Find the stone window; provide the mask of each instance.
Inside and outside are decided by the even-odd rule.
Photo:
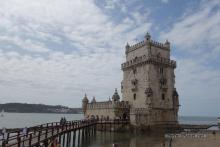
[[[133,99],[136,100],[136,93],[133,94]]]
[[[163,92],[162,96],[162,100],[165,100],[165,94]]]
[[[162,74],[164,73],[164,71],[163,67],[160,67],[159,69],[159,73]]]
[[[137,70],[135,67],[131,70],[133,70],[133,74],[136,74]]]
[[[131,89],[132,91],[136,91],[137,90],[137,86],[138,80],[137,79],[133,79],[132,81],[131,79],[132,88]]]
[[[161,85],[166,85],[167,81],[165,78],[161,78],[160,81]]]
[[[133,86],[136,86],[138,82],[138,80],[137,79],[133,79],[131,82]]]

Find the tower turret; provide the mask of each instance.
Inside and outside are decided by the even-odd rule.
[[[167,39],[165,43],[166,44],[164,44],[166,48],[170,49],[170,43]]]
[[[89,102],[89,101],[86,94],[85,95],[82,101],[82,107],[84,115],[85,115],[87,109],[87,105]]]
[[[148,31],[145,36],[145,40],[146,42],[150,42],[151,38],[151,36]]]
[[[130,46],[128,42],[125,47],[125,53],[127,54],[129,50]]]
[[[91,103],[95,103],[96,101],[95,97],[93,95],[93,98],[91,102]]]
[[[117,89],[115,89],[115,92],[112,97],[112,101],[115,102],[120,100],[120,96],[118,94]]]

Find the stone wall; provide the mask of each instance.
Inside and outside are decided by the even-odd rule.
[[[173,94],[175,90],[175,79],[174,70],[176,67],[176,62],[170,59],[170,44],[167,40],[166,43],[159,43],[150,39],[150,35],[145,40],[135,45],[131,46],[127,45],[126,48],[126,62],[122,64],[123,75],[123,79],[121,84],[122,94],[122,99],[125,101],[129,101],[132,110],[130,114],[131,123],[137,125],[141,123],[147,125],[152,125],[160,123],[173,123],[177,122],[178,106],[174,106],[173,98]]]
[[[123,113],[129,113],[129,107],[130,107],[128,102],[122,101],[112,102],[114,101],[107,101],[105,102],[98,102],[88,103],[87,105],[86,114],[85,112],[85,117],[90,118],[92,117],[100,119],[116,119],[121,118],[123,117]]]

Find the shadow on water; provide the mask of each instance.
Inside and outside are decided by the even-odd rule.
[[[145,134],[141,133],[137,134],[126,132],[128,133],[121,133],[103,132],[96,132],[98,133],[94,136],[89,137],[88,139],[83,141],[80,146],[83,147],[112,147],[114,143],[118,145],[118,147],[163,147],[165,143],[166,139],[165,141],[164,135],[160,134]]]

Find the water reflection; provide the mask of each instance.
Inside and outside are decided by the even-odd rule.
[[[162,147],[164,146],[166,141],[163,134],[144,134],[126,133],[122,133],[104,132],[97,132],[97,135],[89,138],[86,140],[84,140],[81,144],[82,147],[112,147],[114,143],[115,144],[118,144],[119,147]]]

